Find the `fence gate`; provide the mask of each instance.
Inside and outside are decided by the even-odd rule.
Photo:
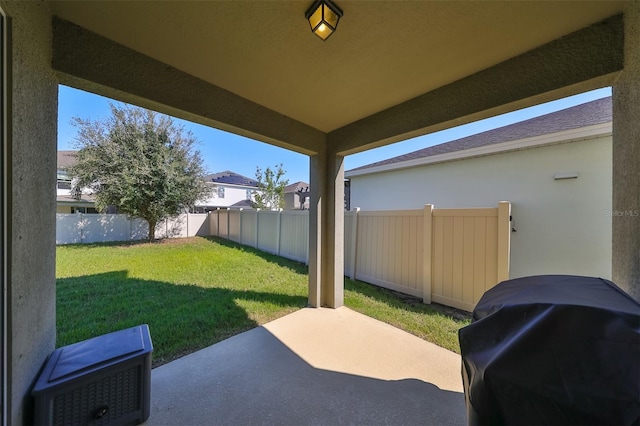
[[[509,277],[510,233],[510,202],[501,202],[497,208],[461,209],[433,209],[433,205],[425,207],[425,223],[431,222],[431,234],[426,237],[430,239],[430,271],[426,271],[423,299],[428,303],[432,301],[468,311],[472,310],[484,292]]]
[[[345,214],[345,276],[363,281],[422,298],[425,303],[435,302],[472,312],[481,295],[499,282],[509,278],[510,234],[510,202],[500,202],[497,208],[455,209],[434,209],[433,205],[426,205],[423,210],[387,211],[360,211],[356,209]]]

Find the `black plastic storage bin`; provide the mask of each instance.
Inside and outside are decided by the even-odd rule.
[[[150,415],[150,381],[152,345],[148,326],[145,324],[104,335],[57,349],[49,357],[32,391],[35,402],[35,425],[104,425],[115,424],[122,425],[143,423]]]

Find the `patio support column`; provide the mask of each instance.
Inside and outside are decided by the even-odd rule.
[[[7,105],[6,151],[4,185],[7,190],[5,207],[6,223],[5,281],[6,313],[4,353],[7,368],[2,373],[6,382],[6,393],[3,407],[6,425],[33,424],[33,406],[30,389],[48,355],[55,349],[56,329],[55,232],[55,210],[57,110],[57,81],[51,67],[51,16],[48,4],[41,2],[0,2],[0,6],[9,19],[7,72],[8,76]]]
[[[310,187],[311,191],[309,225],[309,305],[315,307],[324,306],[334,308],[343,306],[344,284],[344,247],[343,243],[344,225],[344,157],[330,152],[323,152],[310,157]]]
[[[637,125],[640,121],[640,1],[634,1],[627,4],[624,17],[625,36],[624,59],[624,67],[613,87],[613,168],[612,233],[612,280],[637,300],[640,300],[640,166],[640,129]]]

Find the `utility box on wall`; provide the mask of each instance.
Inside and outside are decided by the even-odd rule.
[[[148,326],[146,324],[111,333],[57,349],[49,357],[32,391],[35,402],[35,425],[104,425],[115,424],[122,425],[143,423],[150,415],[150,383],[151,357],[153,349]]]

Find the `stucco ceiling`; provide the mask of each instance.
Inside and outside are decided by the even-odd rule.
[[[323,42],[311,33],[303,14],[312,1],[270,1],[54,2],[50,4],[54,14],[98,34],[256,103],[322,131],[329,132],[487,68],[622,11],[625,2],[549,2],[359,1],[337,1],[345,13],[337,31],[328,41]]]

